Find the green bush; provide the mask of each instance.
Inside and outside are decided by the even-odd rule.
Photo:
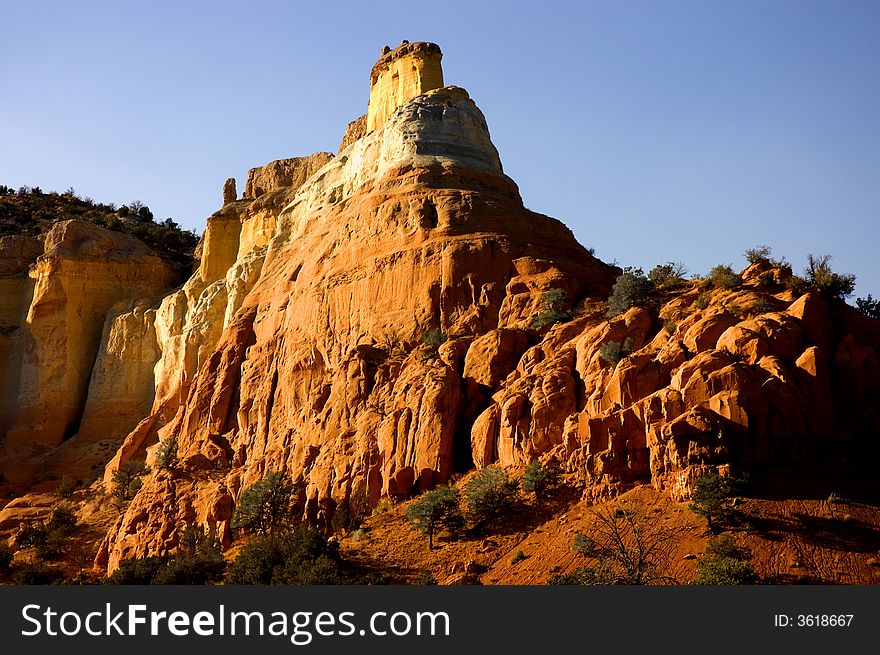
[[[56,490],[56,492],[61,498],[69,499],[81,485],[81,481],[75,479],[71,476],[66,474],[62,476],[62,477]]]
[[[550,577],[546,584],[550,585],[603,585],[608,583],[596,568],[592,567],[580,567],[570,572],[562,574],[556,574]]]
[[[525,469],[523,480],[523,490],[527,493],[534,493],[536,500],[544,500],[556,487],[558,483],[560,474],[558,466],[552,465],[544,466],[537,460],[533,460]]]
[[[830,255],[816,256],[809,254],[807,267],[805,273],[808,283],[816,288],[819,292],[831,297],[844,298],[852,295],[855,288],[856,276],[851,274],[839,274],[832,271],[830,265]]]
[[[159,445],[156,451],[155,464],[158,469],[170,470],[174,468],[178,461],[178,441],[176,436],[172,435],[162,440]]]
[[[569,309],[570,302],[568,294],[565,290],[558,288],[554,288],[542,294],[541,301],[542,305],[542,309],[540,313],[536,315],[532,322],[532,327],[536,329],[542,329],[557,323],[570,320],[571,316]]]
[[[731,266],[727,265],[717,265],[709,273],[707,278],[714,287],[721,289],[732,290],[738,288],[742,282],[740,275],[734,272]]]
[[[114,585],[145,585],[152,584],[157,575],[168,563],[170,557],[151,556],[151,557],[126,559],[121,561],[114,573],[107,578],[106,583]]]
[[[635,306],[643,306],[654,300],[655,286],[645,275],[641,268],[626,267],[620,276],[618,276],[612,288],[612,293],[608,300],[608,309],[606,315],[610,317],[616,316]]]
[[[727,557],[709,557],[698,560],[696,585],[742,585],[753,584],[757,582],[757,577],[750,563]]]
[[[466,484],[464,490],[467,503],[467,517],[475,531],[479,531],[503,518],[513,509],[517,496],[518,482],[509,480],[507,472],[493,465],[478,472],[475,477]]]
[[[252,531],[258,531],[265,534],[292,520],[294,493],[297,489],[282,472],[270,472],[243,492],[232,518],[232,527]]]
[[[50,585],[54,584],[62,579],[64,575],[62,571],[56,568],[50,567],[40,562],[25,565],[17,569],[13,574],[12,579],[14,584],[19,585]]]
[[[810,282],[802,277],[796,275],[792,275],[785,280],[785,288],[798,296],[802,295],[810,289]]]
[[[869,293],[865,299],[860,297],[856,299],[856,308],[863,314],[868,317],[876,320],[880,320],[880,299],[877,300],[873,299],[872,295]]]
[[[246,545],[234,562],[230,566],[225,581],[230,584],[337,584],[344,581],[340,566],[337,546],[308,524],[302,524],[293,531],[280,531],[263,536]]]
[[[750,563],[751,553],[748,548],[737,546],[733,538],[729,535],[722,535],[709,540],[707,545],[706,552],[697,562],[697,578],[695,583],[701,585],[734,585],[755,584],[758,579]]]
[[[717,520],[726,514],[729,510],[730,500],[739,493],[742,486],[742,481],[735,478],[711,474],[696,479],[694,486],[690,508],[693,512],[702,517],[706,518],[709,529],[714,529]]]
[[[423,342],[428,345],[436,348],[445,343],[449,336],[440,328],[433,328],[425,333],[422,338]]]
[[[510,564],[514,565],[528,558],[527,557],[522,550],[518,550],[513,557]]]
[[[453,487],[440,487],[424,494],[407,508],[406,516],[413,528],[421,530],[427,534],[429,543],[429,549],[433,549],[433,539],[435,532],[438,528],[445,528],[454,538],[463,526],[463,517],[460,507],[459,491]]]
[[[122,463],[120,467],[112,474],[113,490],[113,494],[116,499],[121,502],[127,501],[131,499],[135,496],[142,485],[141,477],[150,471],[143,460],[129,460]]]
[[[574,536],[572,546],[572,550],[582,555],[587,556],[595,552],[597,547],[594,541],[584,534],[579,533]]]
[[[634,345],[632,337],[626,337],[623,342],[613,341],[608,341],[602,344],[599,351],[600,358],[608,364],[615,365],[632,352]]]
[[[668,288],[678,286],[684,283],[687,269],[683,263],[677,262],[666,262],[668,263],[658,265],[651,269],[648,274],[648,280],[653,283],[656,287],[664,287]]]
[[[746,250],[744,255],[747,261],[751,264],[762,262],[769,262],[772,250],[769,246],[761,245]]]
[[[419,575],[418,579],[416,584],[421,585],[429,585],[431,586],[439,584],[437,580],[431,571],[423,570]]]
[[[711,292],[703,292],[696,298],[692,304],[693,307],[700,310],[706,309],[709,305],[711,301]]]

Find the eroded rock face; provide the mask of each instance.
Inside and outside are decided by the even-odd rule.
[[[24,267],[35,252],[34,243],[22,242],[19,252],[23,254],[4,281],[17,292],[7,302],[8,339],[4,349],[4,391],[3,440],[0,458],[6,479],[16,482],[32,482],[36,470],[45,471],[44,456],[78,431],[84,411],[112,416],[120,403],[129,404],[134,394],[137,411],[143,411],[143,400],[152,396],[148,379],[132,382],[136,390],[123,384],[109,397],[97,389],[90,402],[89,387],[108,317],[117,303],[152,303],[173,285],[178,274],[139,240],[89,223],[72,220],[57,223],[46,235],[40,253],[26,269],[30,280],[23,279]],[[118,423],[117,442],[132,426]]]
[[[324,165],[333,157],[333,153],[323,152],[314,154],[308,157],[299,157],[277,160],[263,166],[250,169],[248,173],[244,195],[244,199],[253,200],[267,193],[287,187],[297,188],[316,171]]]
[[[448,87],[419,96],[395,110],[381,128],[353,142],[319,170],[295,193],[275,196],[282,209],[269,207],[269,195],[241,211],[244,223],[274,214],[275,231],[262,253],[253,284],[242,291],[235,311],[207,321],[208,305],[192,314],[178,311],[181,343],[195,343],[193,319],[225,328],[219,336],[201,338],[196,367],[176,365],[165,370],[192,371],[190,378],[176,386],[169,381],[156,396],[180,398],[172,419],[166,405],[150,427],[133,431],[129,451],[146,448],[168,435],[177,435],[183,460],[203,462],[202,475],[235,496],[269,470],[283,469],[306,486],[305,515],[314,519],[328,506],[364,492],[373,503],[383,495],[404,496],[446,481],[457,468],[471,466],[469,424],[495,385],[516,366],[529,338],[518,326],[529,325],[544,292],[560,283],[575,297],[608,291],[616,271],[592,257],[560,222],[524,209],[514,182],[504,176],[481,113],[463,90]],[[159,542],[149,536],[139,543],[109,535],[104,562],[112,568],[121,558],[152,552]],[[241,279],[247,260],[241,252],[215,293],[209,284],[200,294],[200,303],[217,296],[216,306],[228,307],[232,279]],[[144,509],[138,494],[120,526],[129,533],[154,530],[155,513]],[[422,345],[422,337],[437,328],[449,337],[440,347]],[[174,313],[167,298],[156,319],[167,326]],[[156,329],[161,343],[169,342],[164,327]],[[468,352],[472,338],[489,334]],[[153,497],[147,482],[143,498]],[[470,390],[463,376],[474,381]]]

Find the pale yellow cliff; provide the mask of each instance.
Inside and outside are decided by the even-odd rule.
[[[409,43],[404,41],[402,45],[392,51],[385,48],[381,57],[372,69],[370,81],[370,96],[367,116],[366,131],[370,132],[379,128],[393,111],[411,99],[430,91],[444,86],[441,62],[442,54],[440,48],[436,44],[423,42]]]

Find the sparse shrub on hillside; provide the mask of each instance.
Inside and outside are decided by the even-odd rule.
[[[708,527],[711,531],[716,527],[717,521],[730,511],[730,504],[732,500],[740,491],[743,485],[742,480],[716,474],[696,478],[692,495],[692,502],[689,508],[699,516],[706,518]]]
[[[593,567],[580,567],[568,573],[558,573],[550,577],[547,582],[548,585],[599,585],[610,584],[605,577],[604,574]]]
[[[48,566],[41,562],[37,562],[24,565],[16,569],[12,576],[13,583],[17,585],[49,585],[54,584],[63,578],[64,574],[60,569]]]
[[[651,269],[647,276],[648,280],[653,283],[656,287],[663,287],[668,288],[678,286],[684,283],[687,272],[686,266],[680,262],[667,262],[664,264],[660,264]]]
[[[331,520],[331,529],[333,533],[345,530],[357,530],[370,515],[372,510],[365,490],[362,488],[351,494],[347,503],[337,508]]]
[[[765,299],[761,298],[749,304],[745,309],[746,314],[749,316],[757,316],[766,313],[775,311],[775,307]]]
[[[746,250],[744,255],[747,261],[751,264],[762,262],[769,262],[772,250],[769,246],[761,245]]]
[[[160,567],[152,579],[150,584],[201,585],[218,582],[223,579],[226,564],[222,554],[219,540],[215,526],[206,530],[200,526],[191,523],[186,526],[177,554]]]
[[[599,354],[601,359],[607,363],[614,365],[618,363],[632,352],[634,345],[632,337],[626,337],[623,342],[613,341],[607,341],[600,346]]]
[[[541,464],[538,460],[533,460],[525,469],[523,480],[523,490],[527,493],[534,493],[536,500],[543,500],[549,496],[558,484],[560,472],[558,467],[552,464],[545,466]]]
[[[114,472],[112,477],[113,487],[113,494],[117,501],[122,502],[128,501],[135,496],[142,485],[141,476],[149,473],[149,469],[143,460],[129,460],[122,463],[118,469]]]
[[[772,288],[778,286],[776,278],[772,271],[765,271],[758,276],[758,282],[761,286],[768,287]]]
[[[71,476],[66,474],[62,476],[62,477],[56,490],[56,492],[61,498],[69,499],[81,485],[81,481],[75,479]]]
[[[226,580],[227,584],[337,584],[345,581],[341,571],[337,543],[329,541],[314,527],[304,523],[293,530],[277,532],[263,536],[245,545],[238,557],[230,565]]]
[[[156,467],[161,470],[171,470],[176,466],[178,459],[178,444],[177,437],[173,435],[164,439],[160,442],[156,451],[155,462]]]
[[[439,585],[437,580],[431,571],[425,570],[420,573],[418,578],[416,584],[421,585],[429,585],[427,586]]]
[[[542,306],[542,311],[533,318],[532,327],[536,329],[542,329],[557,323],[567,321],[571,319],[571,314],[569,310],[570,303],[568,294],[565,290],[558,288],[554,288],[542,294],[541,300]]]
[[[880,299],[875,300],[870,293],[865,299],[860,297],[856,299],[856,308],[863,314],[868,317],[876,320],[880,320]]]
[[[707,278],[712,285],[716,288],[730,290],[735,289],[740,286],[742,281],[740,275],[734,272],[731,266],[727,265],[716,265],[709,273]]]
[[[573,547],[586,556],[595,558],[597,563],[589,574],[590,581],[585,584],[622,584],[643,585],[672,583],[676,582],[672,559],[672,553],[685,528],[668,525],[658,518],[669,514],[662,509],[658,514],[641,505],[635,504],[626,506],[607,506],[593,511],[592,526],[588,535],[583,535],[573,543]]]
[[[151,556],[143,558],[134,558],[122,560],[114,573],[107,578],[106,583],[114,585],[151,585],[158,572],[167,565],[168,557]]]
[[[792,275],[785,281],[785,288],[797,296],[803,295],[805,293],[810,289],[810,283],[805,279],[797,275]]]
[[[478,472],[476,476],[466,484],[464,490],[467,503],[466,516],[474,530],[478,532],[499,520],[512,510],[517,496],[518,483],[509,479],[507,473],[502,469],[494,466],[490,466]]]
[[[831,255],[816,256],[809,254],[805,276],[809,284],[825,295],[842,299],[851,295],[855,288],[856,276],[851,274],[840,274],[833,272],[830,266]]]
[[[418,529],[427,534],[429,543],[429,549],[433,549],[433,539],[435,532],[439,529],[445,528],[454,538],[462,528],[465,521],[460,508],[460,499],[458,490],[453,487],[440,487],[436,489],[425,493],[407,508],[406,516],[413,528]]]
[[[706,552],[697,562],[697,578],[694,584],[705,585],[736,585],[755,584],[758,579],[750,563],[751,553],[747,548],[737,546],[733,538],[728,535],[721,535],[708,541]]]
[[[584,556],[588,556],[596,550],[596,545],[594,541],[584,534],[579,533],[575,535],[572,544],[572,550]]]
[[[654,298],[655,286],[645,275],[641,268],[626,267],[620,276],[618,276],[612,288],[612,293],[608,300],[608,310],[606,316],[611,317],[616,316],[635,306],[642,306],[651,302]]]
[[[696,298],[692,304],[692,308],[693,307],[700,310],[706,309],[709,305],[711,301],[711,292],[703,292]]]
[[[527,557],[522,550],[518,550],[514,555],[511,560],[511,564],[514,565],[528,558]]]
[[[441,328],[433,328],[423,335],[422,339],[425,344],[436,348],[443,344],[448,338],[446,333]]]
[[[291,521],[293,512],[294,494],[297,489],[282,472],[269,472],[260,480],[243,491],[232,517],[232,527],[252,531],[258,531],[265,534],[274,530]]]

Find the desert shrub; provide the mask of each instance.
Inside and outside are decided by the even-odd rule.
[[[772,250],[769,246],[761,245],[746,250],[744,255],[747,261],[751,264],[762,262],[769,262],[771,256]]]
[[[60,536],[65,537],[72,533],[77,525],[77,519],[74,511],[69,505],[58,505],[52,512],[45,525],[50,534],[56,534]]]
[[[17,585],[49,585],[54,584],[63,578],[63,572],[56,568],[50,567],[41,562],[38,562],[22,566],[15,571],[12,576],[13,583]]]
[[[433,549],[433,539],[435,532],[438,528],[444,528],[453,536],[457,535],[464,523],[460,505],[459,491],[453,487],[440,487],[424,494],[407,508],[406,516],[412,527],[426,533],[429,541],[429,549]]]
[[[46,543],[49,536],[44,524],[26,524],[20,526],[14,540],[15,548],[20,549],[39,546]]]
[[[81,481],[75,479],[71,476],[66,474],[62,476],[62,477],[56,490],[56,492],[61,498],[69,499],[81,485]]]
[[[607,584],[602,574],[593,567],[580,567],[568,573],[558,573],[550,577],[547,582],[548,585],[594,585]]]
[[[543,466],[538,460],[533,460],[525,469],[523,480],[523,490],[527,493],[534,493],[536,500],[543,500],[554,490],[558,483],[560,474],[558,466],[552,465]]]
[[[365,490],[361,489],[356,492],[351,494],[347,503],[336,509],[331,520],[331,531],[336,532],[343,530],[357,530],[370,515],[371,509]]]
[[[620,584],[645,585],[675,582],[672,567],[672,554],[685,528],[670,526],[659,520],[657,514],[640,505],[608,506],[592,510],[592,524],[588,535],[577,535],[571,547],[583,555],[595,558],[597,564],[581,572],[587,581],[581,582],[570,582],[570,584]],[[659,516],[667,514],[661,509]]]
[[[587,556],[594,552],[596,548],[595,542],[586,535],[579,533],[574,536],[572,546],[572,550],[582,555]]]
[[[176,465],[178,461],[178,441],[176,436],[172,435],[162,440],[159,445],[156,451],[155,462],[156,467],[160,469],[169,470],[173,469]]]
[[[697,563],[697,575],[696,584],[703,585],[740,585],[753,584],[757,582],[757,577],[751,564],[728,557],[705,557],[699,559]]]
[[[501,519],[512,510],[516,500],[518,484],[508,478],[506,471],[494,466],[490,466],[480,471],[465,486],[464,490],[467,503],[466,515],[473,529],[478,532]]]
[[[560,322],[564,322],[570,320],[571,316],[569,309],[570,304],[568,294],[565,290],[558,288],[554,288],[542,294],[541,300],[542,308],[541,312],[536,315],[532,322],[532,327],[536,329],[541,329]]]
[[[113,494],[116,499],[121,502],[127,501],[131,499],[135,496],[142,485],[141,477],[150,471],[143,460],[129,460],[122,463],[120,467],[114,472],[112,477],[113,487]]]
[[[792,275],[785,281],[785,288],[797,295],[801,295],[807,292],[810,287],[810,283],[805,279],[797,275]]]
[[[876,320],[880,320],[880,299],[875,300],[870,293],[865,299],[860,297],[856,299],[856,308],[863,314],[868,317]]]
[[[612,288],[612,293],[608,300],[607,316],[611,317],[619,315],[634,306],[642,306],[651,302],[654,298],[655,286],[645,275],[641,268],[626,267],[620,276],[618,276]]]
[[[717,265],[711,269],[707,277],[710,283],[716,288],[730,290],[735,289],[740,286],[742,281],[740,275],[734,272],[731,266],[727,265]]]
[[[852,295],[855,288],[856,276],[851,274],[840,274],[833,272],[830,266],[831,255],[815,256],[809,253],[805,277],[809,284],[814,287],[821,293],[831,297],[844,298]]]
[[[152,557],[126,559],[121,561],[117,569],[107,578],[106,583],[114,585],[150,585],[159,573],[168,563],[170,557],[150,556]]]
[[[440,328],[432,328],[423,335],[422,339],[424,343],[435,348],[438,347],[446,341],[448,337],[446,333]]]
[[[695,583],[701,585],[734,585],[753,584],[758,581],[757,577],[750,563],[751,553],[748,548],[737,546],[731,535],[721,535],[709,540],[705,554],[697,561],[697,578]]]
[[[281,526],[292,518],[295,487],[282,472],[269,472],[260,480],[244,490],[233,514],[232,521],[232,528],[240,528],[246,531],[258,531],[265,534]]]
[[[692,308],[693,307],[700,310],[706,309],[709,305],[711,301],[711,293],[707,292],[703,292],[697,297],[692,304]]]
[[[149,584],[164,585],[204,585],[223,581],[226,563],[220,551],[216,550],[202,552],[193,557],[175,557],[171,559],[163,566],[159,568]]]
[[[0,542],[0,574],[6,573],[10,566],[13,559],[14,554],[11,548],[4,542]]]
[[[753,316],[761,315],[762,314],[775,311],[775,307],[765,299],[758,299],[751,303],[745,308],[748,315]]]
[[[717,521],[729,512],[730,503],[735,495],[739,492],[742,486],[742,481],[735,478],[711,474],[696,479],[692,495],[692,502],[689,508],[699,516],[706,518],[709,529],[714,529]]]
[[[511,564],[514,565],[528,558],[527,557],[522,550],[518,550],[512,558],[511,560]]]
[[[647,276],[648,280],[653,283],[656,287],[674,287],[683,284],[688,270],[682,262],[667,262],[664,264],[660,264],[651,269]]]
[[[613,341],[607,341],[600,346],[599,354],[601,359],[607,363],[615,365],[632,352],[634,345],[632,337],[626,337],[623,342]]]
[[[758,276],[758,283],[763,286],[768,287],[774,287],[778,286],[776,278],[772,271],[765,271]]]
[[[330,542],[312,526],[304,523],[291,531],[280,531],[263,536],[246,545],[229,567],[225,582],[231,584],[336,584],[344,580],[340,567],[338,549],[335,542]]]

